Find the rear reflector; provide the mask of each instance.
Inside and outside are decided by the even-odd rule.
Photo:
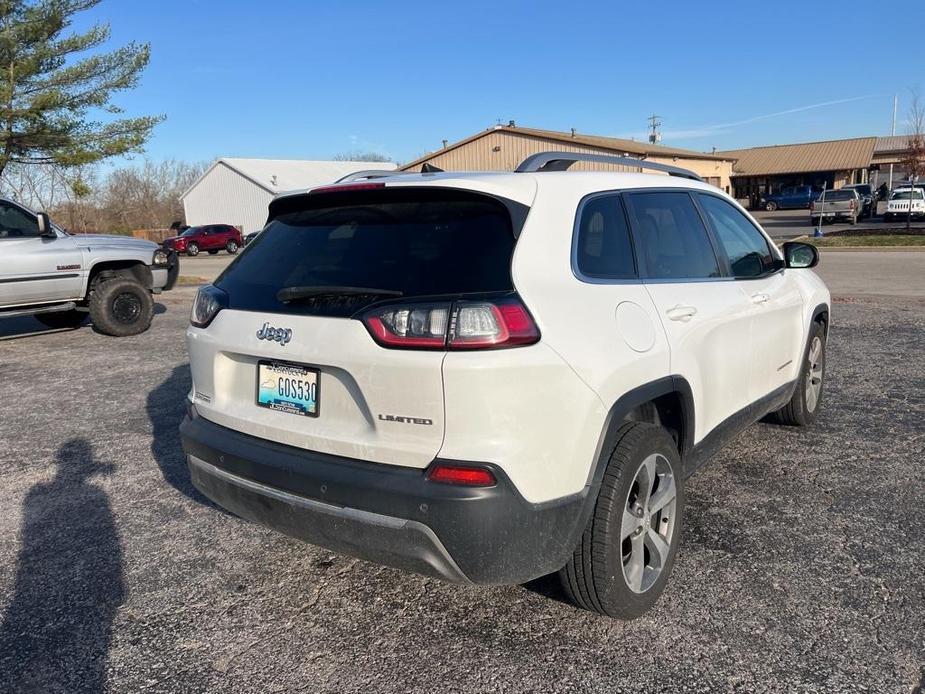
[[[526,308],[517,297],[506,297],[498,300],[423,303],[411,302],[380,306],[362,315],[362,320],[372,336],[380,345],[393,348],[467,350],[501,348],[532,344],[538,341],[540,336],[538,329]]]
[[[434,482],[457,485],[487,487],[493,486],[498,482],[490,470],[483,468],[451,465],[440,463],[431,468],[427,475],[427,479]]]

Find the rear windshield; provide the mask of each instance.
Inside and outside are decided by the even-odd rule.
[[[248,245],[243,253],[216,281],[216,285],[228,293],[230,309],[340,316],[349,316],[366,305],[389,297],[372,295],[308,297],[287,302],[280,301],[276,294],[285,287],[367,288],[401,293],[403,297],[450,296],[512,291],[511,262],[515,241],[509,208],[494,198],[469,192],[434,188],[396,188],[342,193],[324,193],[275,201],[272,218],[262,233]]]
[[[838,191],[829,191],[824,194],[824,199],[827,202],[843,201],[857,199],[857,194],[852,190],[840,190]],[[820,194],[816,201],[823,201],[823,195]]]

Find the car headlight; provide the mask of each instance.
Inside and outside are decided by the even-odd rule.
[[[228,305],[228,295],[222,290],[212,285],[206,285],[199,289],[191,311],[190,322],[194,327],[201,328],[207,327],[219,312]]]
[[[156,266],[164,266],[168,265],[169,259],[168,253],[162,248],[159,248],[153,252],[152,264]]]

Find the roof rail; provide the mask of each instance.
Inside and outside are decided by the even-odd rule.
[[[702,182],[702,177],[693,172],[682,168],[629,157],[583,153],[553,151],[534,154],[525,159],[514,171],[520,172],[565,171],[573,164],[580,161],[584,161],[627,166],[660,171],[671,175]]]
[[[393,170],[361,170],[346,175],[341,178],[334,181],[335,184],[363,180],[367,180],[407,174],[409,172]]]

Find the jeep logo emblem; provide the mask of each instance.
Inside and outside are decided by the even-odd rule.
[[[270,326],[269,323],[265,323],[256,333],[256,337],[260,340],[275,341],[284,346],[291,340],[292,330],[287,328],[275,328]]]

